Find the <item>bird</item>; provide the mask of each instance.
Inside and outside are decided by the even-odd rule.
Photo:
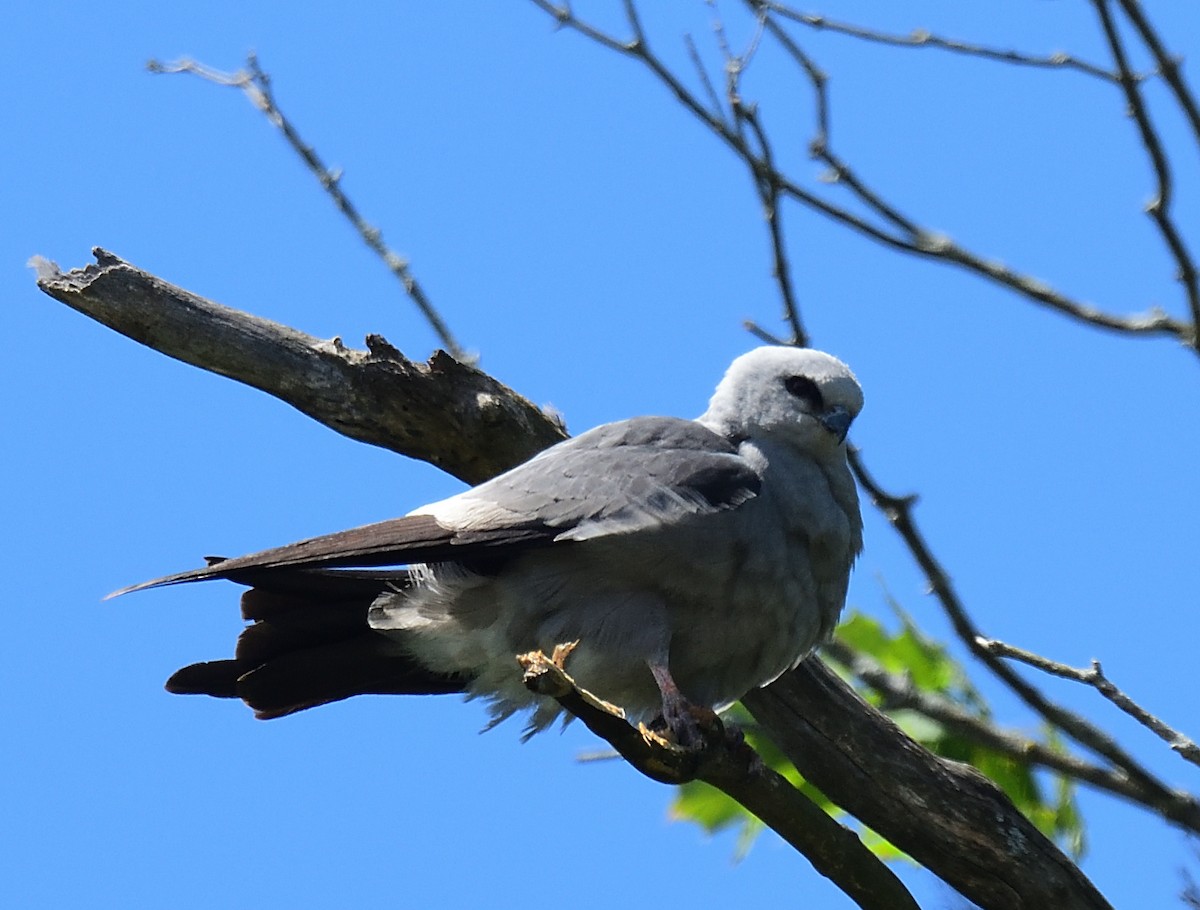
[[[847,462],[847,432],[863,406],[862,389],[848,365],[815,349],[764,345],[734,359],[700,418],[639,417],[608,423],[552,446],[518,466],[459,494],[416,508],[407,515],[234,558],[209,557],[205,567],[144,582],[111,594],[224,578],[247,587],[240,599],[244,625],[232,658],[191,664],[170,676],[169,692],[242,699],[262,719],[275,718],[361,694],[460,694],[487,699],[492,725],[518,712],[528,713],[526,736],[550,726],[563,711],[555,701],[528,691],[515,655],[572,643],[566,667],[577,684],[637,719],[662,724],[680,740],[695,740],[695,709],[719,710],[795,667],[830,635],[845,602],[851,569],[862,547],[862,524],[854,480]]]

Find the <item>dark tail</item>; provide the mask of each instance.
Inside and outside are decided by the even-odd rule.
[[[367,612],[376,597],[389,588],[402,588],[409,583],[405,571],[359,572],[328,570],[248,570],[224,576],[251,587],[241,598],[242,616],[251,623],[238,638],[234,658],[188,665],[175,673],[165,684],[168,692],[243,699],[261,719],[273,718],[362,694],[444,694],[464,691],[470,680],[464,676],[432,673],[414,661],[397,640],[368,627]]]

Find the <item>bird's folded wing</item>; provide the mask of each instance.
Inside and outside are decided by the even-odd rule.
[[[532,524],[557,530],[557,540],[576,540],[655,529],[701,515],[735,508],[758,494],[762,479],[730,441],[692,420],[661,417],[642,417],[604,425],[545,451],[522,465],[460,495],[417,511],[437,517],[444,524],[461,528],[482,529],[501,525]]]
[[[412,515],[350,529],[234,558],[210,558],[206,567],[167,576],[138,584],[113,592],[109,598],[149,588],[218,578],[249,579],[268,571],[347,567],[393,566],[429,562],[453,561],[466,558],[484,558],[488,553],[520,546],[544,545],[553,541],[554,534],[543,528],[500,528],[462,533],[442,526],[430,515]]]
[[[671,418],[637,418],[600,427],[552,448],[516,468],[462,494],[425,507],[409,515],[230,559],[210,559],[208,566],[138,584],[113,593],[110,597],[154,587],[217,578],[247,578],[267,572],[356,567],[363,568],[453,561],[475,563],[498,560],[533,547],[655,528],[735,507],[757,495],[761,479],[730,442],[694,421]]]

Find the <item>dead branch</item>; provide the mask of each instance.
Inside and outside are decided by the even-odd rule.
[[[63,274],[44,260],[39,267],[38,287],[55,299],[132,339],[179,360],[265,391],[346,436],[429,462],[474,485],[565,437],[564,428],[535,406],[482,371],[437,352],[427,365],[409,361],[380,335],[368,336],[366,351],[344,347],[340,339],[321,340],[291,328],[209,301],[145,272],[102,249],[94,249],[97,264]]]

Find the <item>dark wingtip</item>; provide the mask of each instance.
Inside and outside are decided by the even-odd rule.
[[[110,593],[104,597],[102,601],[107,601],[124,595],[158,587],[222,577],[217,568],[221,563],[228,562],[228,558],[213,556],[205,556],[206,568],[185,571],[139,583],[119,589]]]
[[[103,599],[103,601],[111,600],[124,595],[152,588],[178,583],[187,579],[180,576],[169,576],[161,578],[139,583],[119,589],[108,594]]]
[[[112,600],[130,593],[146,589],[155,585],[155,582],[144,582],[116,590],[109,593],[102,598],[102,602]]]

